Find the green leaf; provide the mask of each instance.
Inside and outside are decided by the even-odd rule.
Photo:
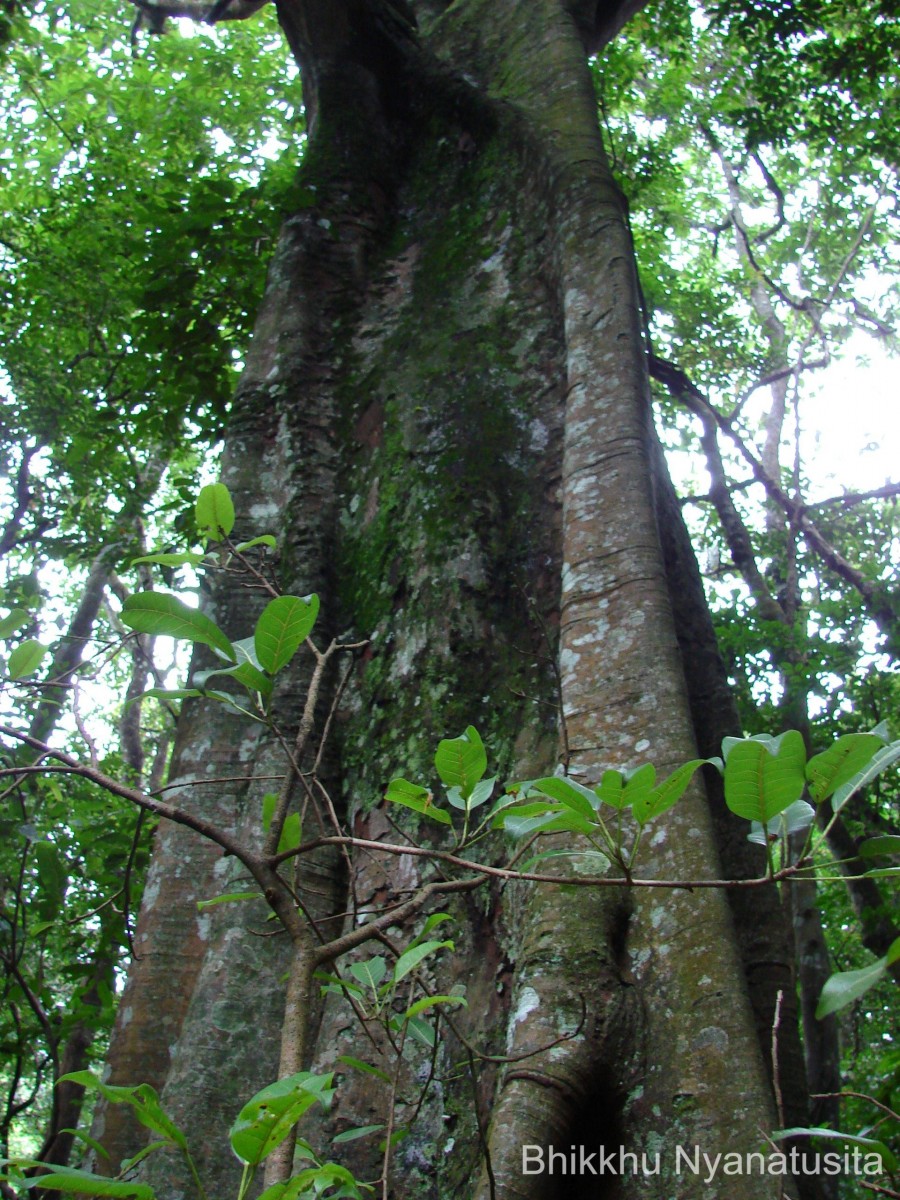
[[[231,662],[236,662],[236,655],[232,644],[213,621],[199,610],[190,607],[174,595],[158,592],[141,592],[127,597],[123,605],[122,620],[127,626],[140,632],[171,637],[177,640],[186,640],[206,645],[219,652]]]
[[[455,995],[436,995],[425,997],[417,1001],[407,1009],[403,1016],[407,1019],[413,1018],[422,1012],[439,1005],[451,1004],[464,1007],[468,1007],[467,1001],[464,997]]]
[[[739,816],[765,824],[799,798],[805,785],[805,750],[802,734],[792,729],[776,739],[724,739],[731,743],[726,749],[725,778],[725,796],[728,807]]]
[[[389,1084],[392,1082],[391,1077],[384,1071],[374,1066],[363,1061],[350,1056],[341,1055],[337,1057],[337,1061],[358,1070],[372,1075]]]
[[[37,911],[42,921],[52,921],[58,914],[62,907],[68,881],[67,871],[63,860],[56,846],[50,842],[40,841],[35,843],[33,850],[38,875],[41,885],[41,890],[36,902]]]
[[[495,776],[490,778],[481,780],[475,785],[466,802],[466,808],[471,811],[479,807],[490,799],[493,792],[497,777]]]
[[[428,916],[421,932],[415,940],[413,944],[417,944],[421,938],[425,938],[435,928],[439,925],[448,921],[454,921],[453,915],[445,912],[437,912]]]
[[[48,1190],[86,1196],[106,1196],[137,1200],[154,1200],[155,1194],[152,1188],[143,1184],[112,1179],[96,1175],[90,1172],[73,1168],[54,1165],[50,1173],[41,1175],[30,1181],[33,1186]],[[46,1165],[30,1159],[12,1159],[10,1163],[23,1170],[36,1169]]]
[[[287,595],[271,600],[260,616],[255,629],[254,643],[260,666],[270,674],[274,674],[289,662],[302,642],[307,638],[315,622],[319,607],[318,595],[312,594],[304,598]]]
[[[327,1108],[333,1094],[332,1073],[317,1076],[309,1072],[301,1072],[276,1082],[261,1090],[242,1108],[229,1133],[231,1144],[235,1154],[243,1162],[254,1167],[264,1160],[288,1135],[301,1116],[317,1101]]]
[[[572,848],[556,849],[542,852],[531,857],[521,863],[520,868],[522,872],[531,872],[544,861],[555,858],[566,857],[585,864],[586,868],[591,868],[595,874],[601,875],[605,873],[610,864],[609,856],[595,849]]]
[[[268,1188],[260,1195],[259,1200],[308,1200],[313,1197],[321,1197],[325,1200],[360,1200],[361,1194],[355,1178],[349,1170],[337,1164],[329,1162],[305,1169],[285,1183],[275,1184]]]
[[[400,955],[395,965],[392,978],[394,983],[397,983],[418,966],[424,959],[442,948],[454,949],[454,942],[447,940],[445,941],[426,941],[413,946]]]
[[[536,780],[533,785],[533,789],[549,797],[565,807],[577,813],[590,822],[594,821],[599,805],[597,795],[591,790],[571,779],[557,776],[553,776]]]
[[[882,1142],[865,1136],[848,1134],[840,1131],[827,1128],[813,1127],[793,1127],[788,1129],[775,1131],[770,1135],[773,1139],[778,1140],[801,1136],[807,1136],[840,1141],[863,1147],[880,1156],[882,1161],[882,1166],[885,1171],[894,1171],[898,1169],[898,1163],[896,1158],[889,1148]]]
[[[439,744],[435,756],[435,767],[442,782],[448,787],[458,787],[463,798],[468,799],[478,781],[482,779],[487,768],[487,756],[480,736],[474,727],[468,726],[465,733],[456,738],[442,740]]]
[[[24,678],[35,673],[47,652],[47,648],[35,639],[27,639],[18,646],[10,653],[8,661],[8,671],[10,679],[14,680]]]
[[[513,837],[520,838],[535,832],[572,832],[591,837],[597,833],[596,823],[586,819],[579,813],[558,804],[532,802],[513,808],[507,808],[494,819],[494,827],[503,829]]]
[[[798,800],[764,826],[759,821],[752,822],[751,831],[747,839],[753,843],[765,846],[769,843],[790,835],[802,832],[809,828],[815,817],[815,808],[804,800]]]
[[[214,906],[226,903],[236,902],[259,899],[262,894],[258,891],[246,891],[223,894],[208,900],[201,900],[196,902],[198,911],[203,911]]]
[[[420,1017],[413,1017],[406,1022],[407,1032],[416,1040],[429,1049],[433,1049],[436,1043],[436,1038],[434,1030],[429,1023]],[[403,1022],[398,1018],[392,1027],[399,1029]]]
[[[443,824],[452,825],[451,819],[448,813],[434,806],[432,793],[428,789],[399,777],[391,781],[386,791],[385,796],[388,801],[402,805]]]
[[[370,988],[373,993],[377,993],[378,987],[387,974],[387,967],[384,957],[377,956],[367,960],[350,964],[349,971],[361,984]]]
[[[623,797],[625,805],[632,808],[636,806],[640,808],[651,800],[656,779],[655,767],[648,763],[640,766],[632,771],[626,773],[626,783]]]
[[[638,796],[631,801],[632,811],[637,821],[642,825],[668,811],[683,796],[696,770],[709,760],[698,759],[689,761],[678,768],[660,784],[649,792]]]
[[[333,1137],[332,1140],[333,1144],[339,1144],[356,1140],[373,1133],[383,1130],[386,1126],[382,1123],[378,1123],[349,1129]]]
[[[833,974],[824,984],[816,1012],[816,1018],[820,1019],[847,1006],[877,984],[884,977],[888,965],[887,958],[883,957],[866,967],[856,970]]]
[[[819,803],[833,793],[835,789],[849,780],[870,762],[875,752],[884,746],[884,740],[872,734],[855,733],[842,736],[825,751],[810,759],[806,767],[806,777],[809,782],[809,792],[815,802]]]
[[[321,989],[322,994],[332,994],[337,995],[350,994],[361,998],[365,996],[364,989],[354,982],[323,972],[316,971],[314,977],[324,985]]]
[[[276,547],[276,538],[268,534],[263,534],[253,538],[248,541],[242,542],[235,546],[235,551],[241,553],[246,551],[259,545],[263,545],[273,549]]]
[[[134,1156],[122,1161],[121,1174],[129,1173],[146,1158],[158,1150],[168,1147],[172,1144],[167,1140],[163,1139],[152,1142],[145,1146],[138,1152]]]
[[[110,1156],[109,1152],[101,1145],[101,1143],[86,1133],[75,1128],[62,1128],[59,1133],[70,1134],[75,1138],[84,1143],[97,1155],[102,1158],[109,1160]]]
[[[226,486],[221,483],[212,483],[201,488],[195,507],[195,520],[201,535],[215,541],[221,541],[231,533],[235,522],[235,511],[231,496]]]
[[[271,696],[273,688],[273,681],[247,661],[243,661],[233,666],[195,672],[193,676],[193,682],[206,693],[210,679],[221,676],[233,678],[250,692],[259,694],[265,697]]]
[[[61,1076],[60,1081],[66,1080],[81,1084],[87,1089],[99,1091],[109,1102],[129,1105],[140,1123],[155,1132],[164,1136],[169,1142],[186,1151],[187,1147],[185,1136],[181,1130],[161,1107],[157,1093],[150,1085],[142,1084],[135,1087],[114,1086],[103,1083],[90,1071],[84,1070]]]
[[[204,560],[206,556],[199,553],[184,552],[180,553],[161,553],[138,557],[132,560],[132,565],[137,565],[145,563],[151,563],[171,567],[186,565],[199,566]]]
[[[446,794],[447,800],[451,807],[464,812],[467,808],[467,801],[463,796],[459,787],[455,786],[446,789]]]
[[[605,803],[616,809],[624,809],[628,803],[625,791],[625,779],[620,771],[613,769],[609,769],[604,772],[596,789],[596,794],[601,803]]]
[[[125,705],[126,710],[133,703],[146,698],[156,698],[168,700],[176,700],[201,697],[205,694],[198,688],[183,688],[169,689],[156,687],[148,690],[128,700]]]
[[[900,835],[882,835],[865,840],[858,848],[858,854],[862,857],[869,857],[883,855],[900,855]]]
[[[6,638],[10,635],[26,625],[31,619],[31,614],[25,609],[13,609],[4,617],[0,619],[0,638]]]
[[[884,770],[900,759],[900,739],[878,749],[868,764],[860,770],[851,778],[837,788],[833,794],[832,803],[833,810],[837,812],[855,793],[865,786]]]
[[[302,835],[301,815],[297,812],[292,812],[287,815],[284,823],[276,852],[279,854],[296,849],[301,845]]]

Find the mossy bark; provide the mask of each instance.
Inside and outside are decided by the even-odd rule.
[[[389,0],[335,4],[283,0],[281,20],[309,81],[316,124],[298,184],[298,213],[286,223],[235,411],[228,470],[240,474],[240,509],[280,532],[287,589],[321,591],[331,627],[368,640],[340,709],[338,753],[329,771],[336,806],[352,832],[372,840],[395,838],[379,802],[393,774],[429,782],[435,741],[476,725],[502,778],[551,772],[562,753],[573,776],[592,783],[604,767],[651,759],[662,774],[696,752],[654,498],[656,463],[635,275],[623,201],[603,156],[585,50],[615,27],[625,8],[540,0],[464,0],[415,4],[419,29]],[[751,1150],[774,1121],[727,903],[722,894],[591,891],[511,883],[486,887],[455,903],[455,947],[433,971],[437,990],[463,985],[469,1006],[434,1054],[406,1052],[389,1088],[373,1076],[347,1069],[323,1135],[358,1124],[412,1124],[394,1155],[390,1197],[706,1196],[702,1177],[673,1175],[678,1144],[712,1153]],[[235,1174],[223,1146],[222,1114],[269,1080],[281,965],[277,941],[234,928],[231,908],[206,946],[197,943],[181,983],[195,998],[165,1018],[182,1029],[168,1073],[167,1099],[187,1117],[218,1196],[233,1188]],[[348,902],[336,863],[324,862],[319,917],[385,909],[436,871],[420,859],[361,853],[353,857]],[[647,872],[676,878],[718,875],[720,869],[708,813],[698,790],[649,838]],[[602,1145],[661,1159],[661,1174],[572,1179],[523,1171],[522,1146]],[[339,1054],[390,1065],[384,1040],[334,998],[310,1019],[317,1069],[332,1069]],[[130,1004],[133,1022],[157,954],[164,970],[174,952],[155,949],[153,919],[191,929],[190,896],[145,917],[148,958]],[[155,871],[207,877],[222,867],[185,837]],[[365,1179],[381,1170],[371,1139],[342,1145],[340,1154]],[[777,1182],[754,1175],[729,1178],[729,1196],[775,1197]],[[228,723],[207,727],[221,774],[237,774],[227,750],[236,735]],[[255,799],[228,800],[229,819],[253,836]],[[200,771],[189,757],[200,736],[195,719],[183,731],[179,760]],[[262,775],[272,750],[261,743],[241,763]],[[184,1194],[176,1176],[157,1173],[159,1196]],[[202,1102],[222,1061],[231,1068],[214,1101]],[[236,604],[229,633],[251,613],[224,595],[216,602]],[[409,932],[398,927],[387,939],[396,949]],[[229,991],[225,1009],[210,1003],[221,987]]]

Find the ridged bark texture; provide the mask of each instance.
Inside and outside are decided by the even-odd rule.
[[[282,0],[281,23],[308,77],[316,124],[298,184],[298,213],[286,223],[236,410],[225,477],[255,531],[279,531],[287,590],[321,590],[331,626],[368,640],[339,713],[339,753],[329,772],[334,802],[358,837],[397,841],[380,797],[393,774],[431,783],[435,741],[478,726],[502,779],[552,772],[562,740],[552,655],[557,653],[571,774],[593,784],[604,767],[653,760],[661,776],[696,752],[654,501],[654,451],[636,280],[623,203],[603,154],[585,53],[626,10],[552,0],[462,0],[416,4],[418,32],[388,0]],[[328,1153],[326,1134],[378,1122],[411,1128],[394,1152],[388,1196],[532,1200],[562,1196],[707,1197],[703,1176],[673,1175],[677,1145],[715,1153],[753,1150],[774,1120],[727,902],[722,893],[592,890],[493,882],[453,904],[455,947],[428,969],[437,992],[457,984],[469,1002],[435,1052],[409,1042],[398,1061],[376,1025],[333,996],[311,1019],[315,1069],[334,1069],[339,1053],[371,1062],[393,1082],[346,1067],[330,1117],[305,1123],[303,1133]],[[201,929],[191,905],[227,867],[194,839],[162,833],[141,928],[143,959],[134,972],[118,1035],[153,1049],[149,1062],[197,1144],[216,1196],[235,1187],[222,1123],[272,1073],[280,995],[278,939],[260,937],[259,913],[241,917],[231,905]],[[317,887],[320,916],[355,922],[400,900],[439,870],[420,859],[367,852],[353,856],[349,893],[338,898],[340,872],[326,859]],[[205,712],[186,716],[179,747],[178,778],[277,771],[271,747]],[[706,805],[698,789],[652,831],[641,872],[671,878],[717,876],[720,870]],[[577,1178],[523,1171],[523,1147],[603,1146],[661,1158],[660,1174]],[[253,838],[262,782],[207,791],[212,810]],[[377,1137],[333,1148],[364,1179],[379,1177]],[[248,633],[255,599],[221,593],[229,634]],[[776,1197],[777,1181],[755,1174],[728,1178],[729,1197]],[[164,1200],[187,1194],[173,1166],[150,1175]],[[419,923],[397,928],[361,958],[401,948]],[[481,851],[494,862],[509,852],[498,840]],[[281,709],[290,718],[298,698],[288,690]],[[124,1080],[127,1061],[116,1051],[113,1072]],[[422,844],[430,830],[401,821]]]

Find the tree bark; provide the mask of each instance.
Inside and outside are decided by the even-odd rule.
[[[573,777],[594,784],[603,768],[653,760],[661,776],[697,752],[655,501],[655,455],[636,280],[624,204],[603,153],[586,54],[627,16],[627,6],[505,0],[415,3],[418,28],[388,0],[282,0],[279,17],[303,71],[314,124],[292,215],[285,224],[232,422],[225,478],[258,531],[278,529],[286,590],[319,590],[333,626],[368,639],[340,714],[340,745],[330,784],[336,809],[359,837],[397,840],[379,806],[386,781],[398,773],[430,783],[435,741],[475,724],[502,779],[550,773],[561,756]],[[713,1153],[756,1150],[775,1120],[727,901],[722,892],[589,891],[512,883],[475,892],[453,906],[455,946],[428,977],[437,991],[462,984],[469,1006],[433,1055],[405,1049],[390,1086],[346,1068],[329,1121],[303,1124],[311,1139],[358,1124],[410,1125],[381,1191],[394,1197],[699,1196],[707,1194],[702,1176],[674,1174],[677,1145]],[[120,1030],[156,1048],[146,1061],[197,1145],[212,1195],[234,1189],[235,1170],[222,1147],[227,1115],[273,1076],[283,967],[276,938],[255,939],[227,905],[203,932],[191,907],[226,864],[186,834],[161,834]],[[333,860],[322,863],[318,920],[387,907],[436,870],[419,859],[363,853],[352,859],[349,900]],[[699,788],[648,836],[642,872],[675,878],[720,875],[716,836]],[[181,729],[175,778],[273,770],[274,753],[226,719],[193,710]],[[523,1171],[523,1147],[583,1146],[661,1157],[659,1174],[573,1180]],[[386,1048],[337,998],[309,1016],[314,1068],[333,1069],[338,1053],[370,1061]],[[207,789],[208,811],[254,838],[256,786]],[[214,601],[229,635],[246,635],[253,603],[222,591]],[[341,1146],[342,1159],[369,1180],[384,1169],[372,1138]],[[730,1197],[778,1196],[772,1176],[730,1177]],[[175,1166],[147,1168],[160,1198],[183,1194]],[[114,1078],[135,1082],[148,1071],[114,1048]],[[387,947],[402,948],[410,926],[390,931]]]

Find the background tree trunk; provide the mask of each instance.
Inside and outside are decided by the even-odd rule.
[[[475,724],[502,779],[550,773],[561,755],[572,776],[593,784],[603,769],[652,759],[661,775],[696,754],[692,720],[654,501],[661,485],[650,411],[639,300],[625,208],[603,153],[586,55],[626,14],[559,0],[469,0],[415,4],[419,31],[388,0],[281,0],[280,19],[302,70],[314,121],[293,215],[285,224],[235,409],[224,476],[249,524],[239,535],[278,530],[285,590],[321,592],[327,624],[369,641],[346,695],[330,785],[340,813],[358,836],[395,838],[378,804],[393,774],[428,780],[435,741]],[[705,1196],[703,1177],[673,1176],[676,1145],[715,1153],[756,1150],[775,1118],[727,900],[721,892],[586,891],[512,884],[483,889],[455,905],[455,948],[436,968],[435,987],[463,984],[469,1007],[437,1054],[408,1058],[392,1092],[372,1076],[347,1071],[324,1133],[360,1124],[416,1121],[396,1152],[391,1197]],[[243,1101],[275,1075],[282,968],[278,939],[257,937],[261,916],[227,905],[198,922],[195,899],[226,890],[227,864],[190,834],[161,831],[137,947],[140,952],[109,1061],[116,1082],[154,1082],[189,1131],[213,1195],[233,1190],[237,1171],[223,1145],[226,1126]],[[174,773],[181,780],[279,771],[272,746],[197,707],[183,719]],[[705,800],[698,788],[649,836],[641,871],[656,878],[718,877],[721,869]],[[581,1146],[661,1156],[659,1174],[626,1171],[617,1183],[523,1174],[522,1146]],[[371,910],[406,894],[423,876],[410,858],[359,856],[352,864],[353,903]],[[369,1060],[377,1052],[340,1000],[312,1015],[316,1069],[332,1069],[339,1053]],[[263,783],[185,792],[185,800],[254,838]],[[322,922],[350,908],[336,860],[303,879]],[[256,600],[220,590],[214,608],[230,637],[248,634]],[[727,1180],[731,1198],[777,1196],[777,1180],[743,1174]],[[369,1180],[381,1170],[371,1139],[348,1143],[343,1159]],[[147,1167],[161,1198],[183,1194],[175,1163]],[[295,716],[301,678],[281,698],[282,719]],[[114,1159],[138,1148],[117,1134]]]

